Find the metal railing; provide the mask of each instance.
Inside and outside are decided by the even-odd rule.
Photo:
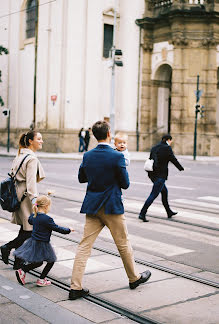
[[[183,6],[184,5],[201,5],[208,4],[211,2],[215,2],[212,0],[153,0],[149,1],[149,10],[153,10],[155,9],[171,7],[173,4],[174,3],[179,4]]]

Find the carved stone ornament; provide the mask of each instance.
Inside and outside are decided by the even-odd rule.
[[[103,11],[103,15],[114,17],[114,15],[115,9],[112,7],[109,8]],[[115,17],[120,18],[120,15],[117,10],[116,15],[117,16]]]
[[[185,37],[178,35],[180,36],[173,36],[172,40],[172,44],[176,46],[187,46],[189,43],[188,39],[185,38]]]
[[[147,41],[143,43],[143,49],[146,51],[152,51],[153,49],[153,42]]]
[[[215,46],[216,44],[216,40],[213,38],[208,37],[208,38],[203,39],[202,41],[202,45],[206,47],[211,46]]]

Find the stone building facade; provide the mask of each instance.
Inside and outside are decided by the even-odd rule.
[[[215,0],[210,1],[202,0],[145,0],[145,11],[144,18],[135,21],[142,31],[142,59],[141,92],[141,102],[139,122],[140,142],[140,150],[148,148],[165,132],[170,132],[174,138],[174,152],[182,154],[192,154],[195,117],[197,78],[199,74],[199,87],[203,92],[199,102],[200,106],[204,105],[204,117],[200,118],[199,113],[197,135],[197,155],[219,155],[219,97],[218,93],[219,75],[219,2]]]

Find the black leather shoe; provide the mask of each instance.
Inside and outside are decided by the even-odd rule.
[[[130,289],[134,289],[140,285],[140,284],[144,283],[150,278],[151,274],[152,273],[148,270],[146,271],[142,273],[141,272],[141,277],[136,281],[132,283],[129,283],[129,285]]]
[[[8,264],[9,262],[8,257],[9,259],[10,251],[7,247],[8,246],[4,245],[0,247],[1,250],[2,260],[5,264]]]
[[[149,222],[149,220],[147,220],[145,215],[142,215],[140,213],[138,218],[144,222]]]
[[[179,212],[174,212],[172,211],[166,215],[168,215],[168,218],[173,218],[171,217],[175,215]]]
[[[75,300],[82,297],[87,296],[89,294],[89,290],[87,289],[77,290],[71,289],[69,293],[69,299],[71,300]]]

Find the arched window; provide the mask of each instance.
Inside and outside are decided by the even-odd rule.
[[[38,11],[37,4],[37,0],[29,0],[27,1],[26,10],[26,39],[35,37],[35,30],[37,15],[37,9]]]

